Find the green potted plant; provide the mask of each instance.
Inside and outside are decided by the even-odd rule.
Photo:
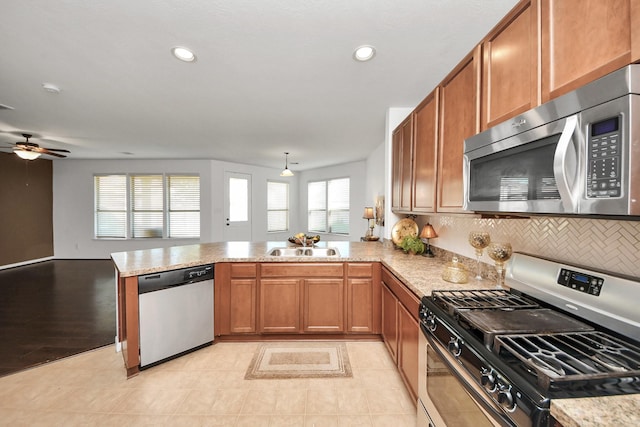
[[[425,249],[425,245],[419,237],[415,236],[405,236],[401,242],[400,246],[404,251],[405,253],[418,254],[422,254]]]

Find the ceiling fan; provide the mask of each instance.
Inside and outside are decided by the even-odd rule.
[[[14,153],[20,157],[27,160],[33,160],[44,154],[60,158],[64,158],[67,156],[59,153],[70,153],[70,151],[65,149],[44,148],[35,143],[29,142],[29,140],[33,135],[24,133],[22,135],[27,140],[23,142],[16,142],[13,148]]]

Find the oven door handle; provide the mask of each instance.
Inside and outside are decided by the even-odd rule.
[[[564,211],[568,213],[577,213],[578,197],[575,193],[576,181],[576,172],[578,168],[578,158],[577,148],[571,151],[573,136],[579,136],[576,131],[578,127],[578,115],[572,115],[567,118],[555,151],[553,165],[554,176]]]
[[[493,406],[485,401],[481,395],[477,391],[458,371],[458,370],[449,360],[445,352],[441,348],[439,344],[429,333],[425,334],[428,341],[431,346],[438,355],[442,361],[442,362],[446,364],[452,374],[463,384],[464,388],[470,396],[477,404],[481,406],[489,413],[495,416],[501,425],[507,427],[518,427],[502,413]]]

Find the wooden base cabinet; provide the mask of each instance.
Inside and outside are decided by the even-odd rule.
[[[418,397],[419,360],[418,343],[420,331],[419,324],[419,299],[410,291],[387,269],[382,268],[383,339],[394,361],[409,392],[416,402]]]
[[[272,334],[295,335],[302,334],[321,336],[325,334],[363,336],[381,333],[381,264],[377,262],[321,262],[317,263],[301,262],[281,262],[277,263],[217,263],[215,271],[214,322],[215,336],[231,340],[242,340],[243,335],[254,338],[262,334],[268,335]]]
[[[383,340],[395,364],[397,364],[398,346],[398,301],[392,291],[383,283],[382,288],[382,306],[383,310],[382,317],[382,332]]]
[[[350,333],[379,334],[381,330],[381,267],[380,263],[347,263],[346,267],[347,271],[346,288],[346,307],[345,311],[347,319],[346,331]]]
[[[344,332],[344,281],[341,277],[331,279],[309,279],[303,281],[303,288],[304,302],[303,311],[304,315],[303,324],[303,328],[304,332]]]
[[[254,263],[220,263],[215,265],[214,296],[214,332],[216,336],[236,334],[256,334],[257,273],[258,265]]]
[[[300,326],[300,299],[301,279],[293,279],[279,278],[277,279],[261,279],[259,285],[260,311],[259,320],[259,332],[264,333],[299,333],[301,329]]]
[[[286,334],[309,333],[344,333],[344,263],[263,263],[260,268],[259,293],[259,333],[281,333]]]

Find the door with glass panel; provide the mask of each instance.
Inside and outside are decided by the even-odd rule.
[[[251,226],[251,175],[225,171],[224,200],[225,211],[224,214],[225,223],[224,228],[224,241],[251,241],[252,237]]]

